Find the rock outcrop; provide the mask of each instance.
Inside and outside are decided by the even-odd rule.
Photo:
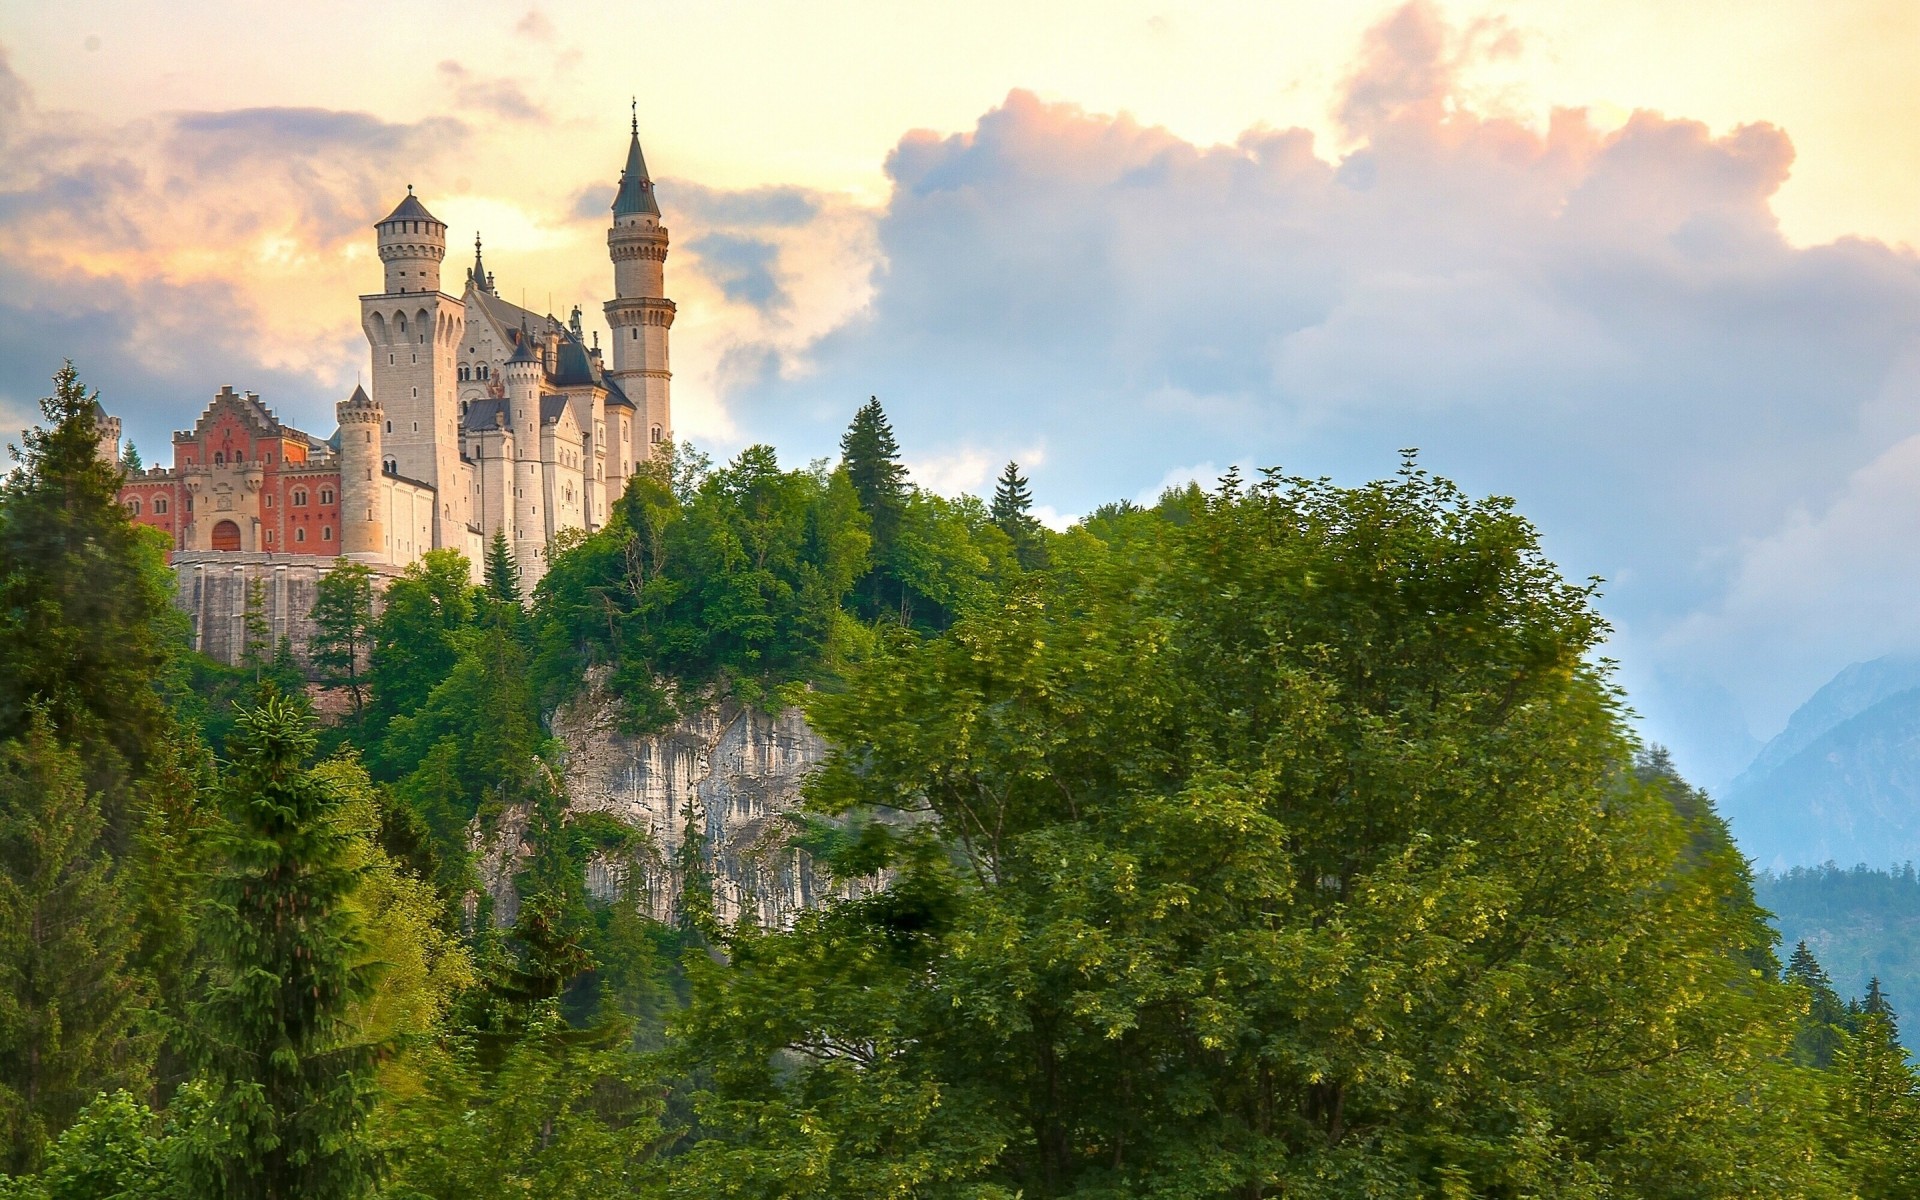
[[[784,816],[799,806],[802,781],[826,756],[828,745],[810,728],[797,708],[768,713],[724,698],[656,733],[630,737],[619,731],[614,707],[602,693],[594,691],[556,713],[551,728],[565,747],[563,769],[570,805],[575,812],[605,811],[644,836],[642,849],[630,858],[598,859],[588,866],[588,887],[604,897],[620,890],[639,895],[652,916],[670,920],[679,899],[685,856],[679,852],[689,829],[703,840],[701,859],[711,880],[716,915],[727,924],[748,913],[763,926],[779,926],[830,896],[864,889],[837,887],[804,853],[788,845],[796,828]],[[531,848],[525,841],[526,814],[510,812],[483,853],[482,872],[495,903],[495,920],[510,922],[517,907],[511,877]]]

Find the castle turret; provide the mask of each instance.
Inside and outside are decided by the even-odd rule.
[[[340,430],[342,552],[346,557],[363,562],[386,562],[389,556],[384,521],[383,487],[383,412],[364,390],[358,386],[351,397],[335,406]]]
[[[440,287],[440,265],[446,254],[446,226],[431,215],[408,187],[407,195],[389,216],[376,225],[378,253],[385,267],[385,291],[389,294],[412,292],[438,292]]]
[[[636,464],[652,454],[654,446],[672,436],[668,335],[676,311],[673,302],[664,296],[664,267],[669,241],[637,135],[636,112],[627,159],[612,207],[613,218],[607,241],[615,271],[615,298],[604,305],[612,339],[610,377],[636,409],[629,459]]]
[[[378,251],[385,268],[385,292],[361,297],[362,325],[371,349],[371,394],[384,416],[385,452],[398,474],[436,490],[431,544],[437,547],[466,548],[472,507],[471,476],[460,456],[456,350],[466,326],[463,301],[440,293],[440,264],[446,252],[446,225],[435,218],[410,191],[386,219],[376,223]]]
[[[522,328],[514,352],[504,364],[503,375],[512,428],[518,452],[513,465],[513,488],[508,535],[525,584],[531,587],[545,572],[544,552],[548,539],[548,515],[543,508],[545,480],[539,456],[541,409],[540,393],[545,370],[531,333]]]

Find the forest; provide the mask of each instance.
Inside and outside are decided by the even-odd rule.
[[[121,467],[97,458],[93,396],[68,365],[0,491],[0,1200],[705,1197],[1886,1197],[1920,1195],[1920,1082],[1899,1043],[1898,990],[1837,988],[1806,940],[1780,945],[1754,878],[1708,798],[1634,735],[1605,658],[1596,584],[1565,581],[1509,501],[1468,496],[1409,457],[1395,476],[1354,487],[1272,471],[1102,507],[1062,533],[1034,521],[1027,481],[1010,462],[989,501],[943,498],[913,484],[879,401],[858,408],[835,461],[788,469],[763,445],[718,466],[678,446],[634,479],[605,528],[568,542],[533,589],[498,538],[476,585],[458,553],[433,551],[377,596],[368,570],[342,561],[324,579],[310,664],[254,631],[238,667],[199,657],[172,602],[166,539],[133,525],[116,500]],[[832,748],[791,822],[791,842],[836,879],[881,881],[774,928],[717,917],[690,810],[670,920],[654,919],[636,895],[588,891],[585,864],[640,854],[646,833],[570,806],[551,715],[591,681],[614,696],[629,731],[653,730],[724,695],[758,706],[798,705]],[[497,914],[476,870],[508,811],[527,816],[512,921]]]

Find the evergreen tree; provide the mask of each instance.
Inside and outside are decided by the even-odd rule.
[[[372,1100],[373,1047],[353,1041],[348,1008],[370,989],[369,976],[352,966],[362,951],[361,931],[348,903],[359,873],[345,864],[350,835],[342,829],[337,791],[303,765],[316,744],[312,721],[285,698],[274,697],[239,715],[224,792],[229,826],[222,839],[226,866],[218,877],[203,928],[212,977],[197,1013],[199,1070],[207,1094],[204,1113],[194,1129],[188,1165],[198,1195],[249,1200],[345,1200],[368,1192],[373,1164],[360,1132]]]
[[[128,900],[98,843],[102,821],[95,798],[88,793],[76,754],[58,743],[44,714],[33,713],[23,737],[0,746],[0,1136],[0,1165],[15,1171],[34,1167],[47,1144],[99,1090],[143,1083],[146,1048],[134,1039],[136,986],[126,966],[135,941]]]
[[[1010,460],[999,477],[989,511],[994,524],[1002,530],[1013,543],[1016,556],[1023,568],[1032,569],[1044,565],[1044,541],[1039,522],[1031,516],[1031,496],[1026,477],[1020,474],[1017,462]]]
[[[1010,459],[998,480],[990,509],[993,521],[1012,538],[1030,521],[1031,498],[1027,478],[1020,474],[1017,462]]]
[[[522,603],[521,574],[510,545],[503,530],[496,530],[489,544],[484,566],[485,590],[496,600],[517,607]]]
[[[370,649],[373,618],[372,572],[367,566],[342,558],[319,579],[312,615],[315,627],[311,648],[313,664],[323,683],[348,689],[356,716],[363,710],[365,701],[364,662]]]
[[[1881,996],[1870,989],[1868,1003],[1880,1000],[1879,1011],[1862,1006],[1859,1029],[1843,1037],[1834,1055],[1830,1078],[1828,1147],[1854,1186],[1854,1194],[1863,1197],[1908,1197],[1920,1195],[1920,1081],[1909,1062]]]
[[[1797,943],[1785,970],[1786,981],[1804,988],[1809,1004],[1794,1042],[1794,1057],[1800,1064],[1822,1068],[1831,1066],[1850,1024],[1846,1006],[1839,996],[1827,974],[1803,940]]]
[[[1897,1014],[1882,988],[1880,979],[1877,975],[1870,978],[1868,990],[1862,1005],[1862,1013],[1884,1019],[1897,1041]]]
[[[120,468],[123,475],[130,476],[142,472],[144,468],[141,457],[134,443],[129,440],[124,446],[120,460]]]
[[[898,532],[907,494],[906,469],[899,459],[899,448],[886,416],[875,396],[857,411],[841,442],[843,464],[863,510],[867,513],[877,553],[884,553]]]
[[[118,500],[119,464],[103,461],[98,453],[97,394],[86,391],[70,362],[54,377],[54,395],[40,401],[45,424],[25,434],[23,446],[11,449],[20,466],[0,484],[0,739],[21,735],[37,702],[64,741],[79,753],[90,787],[101,793],[110,840],[117,849],[126,845],[124,781],[139,774],[153,748],[165,739],[169,719],[155,684],[180,623],[171,603],[172,578],[164,560],[166,538],[135,526]]]

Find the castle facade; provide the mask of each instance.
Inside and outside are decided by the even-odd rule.
[[[672,435],[668,338],[676,307],[663,293],[668,238],[639,142],[636,122],[612,206],[608,243],[613,269],[613,298],[603,306],[613,345],[588,344],[576,306],[568,321],[534,313],[500,298],[476,234],[474,258],[459,296],[441,290],[448,229],[411,192],[374,227],[384,289],[359,297],[361,325],[369,344],[371,392],[362,387],[336,405],[337,431],[324,440],[283,424],[257,395],[222,387],[192,429],[174,433],[172,465],[130,474],[120,495],[134,519],[171,536],[183,607],[194,613],[200,648],[217,652],[222,628],[237,619],[211,591],[231,592],[259,574],[274,573],[276,596],[289,592],[289,571],[307,577],[343,556],[390,575],[436,547],[458,549],[478,568],[494,533],[505,532],[528,587],[542,577],[554,539],[565,530],[593,531],[605,523],[629,476]],[[102,416],[102,454],[117,454],[118,421]],[[299,638],[297,604],[280,599],[289,626],[275,635]]]

